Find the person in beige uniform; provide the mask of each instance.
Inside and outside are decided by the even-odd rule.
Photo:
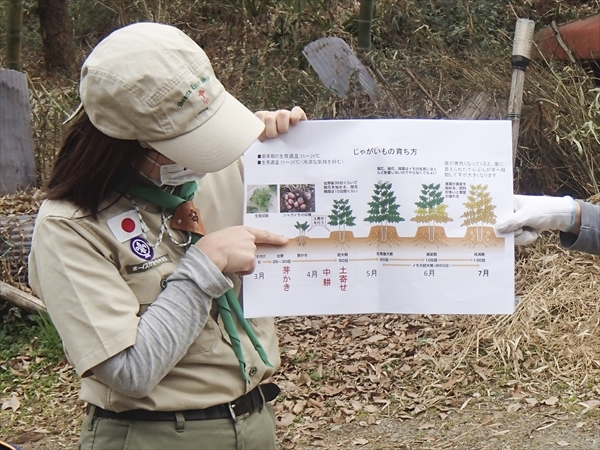
[[[114,31],[93,50],[82,66],[80,86],[82,108],[71,121],[47,187],[47,195],[36,220],[29,265],[29,283],[43,301],[61,337],[68,360],[82,378],[80,396],[88,405],[79,443],[80,450],[147,449],[275,449],[275,415],[270,403],[280,391],[267,380],[279,366],[279,349],[272,318],[245,321],[238,311],[239,276],[254,271],[256,244],[285,245],[288,238],[241,225],[243,194],[241,154],[257,139],[273,138],[306,117],[301,108],[253,114],[229,94],[217,79],[203,50],[182,32],[171,26],[140,22]]]

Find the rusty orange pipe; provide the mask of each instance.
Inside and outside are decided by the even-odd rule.
[[[557,29],[562,39],[574,58],[584,60],[600,60],[600,13],[589,18],[574,21],[558,26]],[[542,59],[542,57],[549,59],[569,60],[570,58],[558,41],[555,30],[549,26],[537,32],[533,37],[534,43],[532,50],[532,59]]]

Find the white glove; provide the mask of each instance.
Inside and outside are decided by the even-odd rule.
[[[539,196],[514,195],[514,213],[499,219],[494,226],[495,230],[501,233],[514,232],[516,245],[526,245],[535,241],[543,230],[560,230],[565,232],[570,231],[574,224],[576,209],[575,201],[569,196],[561,197]]]

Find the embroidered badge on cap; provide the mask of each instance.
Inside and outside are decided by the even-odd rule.
[[[154,255],[154,251],[145,239],[141,237],[136,237],[130,240],[130,247],[134,254],[147,261],[152,259]]]
[[[122,243],[142,234],[143,230],[137,213],[134,209],[114,217],[108,220],[107,224],[112,232],[118,240]]]

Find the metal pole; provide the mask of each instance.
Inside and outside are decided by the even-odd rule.
[[[516,24],[511,61],[513,69],[508,109],[508,118],[512,120],[512,138],[513,168],[515,164],[518,141],[520,116],[521,112],[525,71],[530,61],[530,57],[535,23],[527,19],[518,19]]]

